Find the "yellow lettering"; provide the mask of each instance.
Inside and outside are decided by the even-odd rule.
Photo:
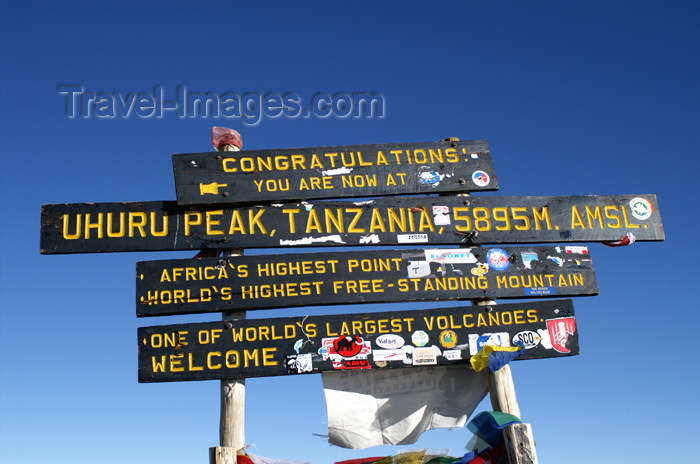
[[[134,229],[138,229],[139,233],[141,237],[146,237],[145,227],[147,220],[146,213],[142,212],[129,212],[128,217],[129,237],[134,237]],[[87,236],[87,230],[86,233]]]
[[[195,212],[185,212],[184,216],[185,236],[191,236],[191,226],[196,226],[202,224],[202,214],[199,212],[193,211]]]
[[[219,225],[221,221],[212,219],[212,216],[217,215],[223,215],[223,210],[218,210],[214,211],[206,211],[206,231],[207,235],[223,235],[224,231],[212,229],[212,226]]]

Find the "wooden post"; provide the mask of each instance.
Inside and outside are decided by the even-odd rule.
[[[230,447],[236,450],[242,450],[245,446],[244,422],[245,400],[245,378],[238,378],[234,379],[221,379],[221,403],[220,426],[220,446],[225,447]],[[222,320],[242,319],[246,318],[246,311],[231,311],[222,313]]]
[[[233,379],[221,379],[220,434],[219,438],[220,446],[210,448],[209,457],[210,464],[236,464],[238,454],[243,452],[245,448],[244,422],[245,414],[245,378],[237,378]],[[246,311],[223,311],[221,320],[246,319]],[[226,251],[225,257],[244,255],[242,248]],[[220,151],[239,151],[238,147],[231,145],[225,145]]]
[[[488,370],[487,375],[489,387],[489,394],[494,411],[508,413],[522,419],[517,399],[510,365],[506,365],[494,373]],[[510,464],[538,464],[531,428],[530,424],[521,423],[508,426],[503,431],[508,456]],[[484,306],[497,305],[496,301],[487,299],[476,299],[471,302],[476,306]],[[450,137],[444,141],[457,142],[460,138]],[[458,196],[470,197],[470,193],[463,193]],[[470,245],[462,245],[463,248]]]
[[[503,430],[506,447],[510,463],[516,463],[537,464],[538,462],[531,426],[529,423],[521,423],[508,426]]]

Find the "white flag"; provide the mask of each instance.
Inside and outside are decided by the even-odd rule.
[[[427,368],[415,368],[326,372],[322,374],[328,413],[329,442],[345,448],[359,449],[386,444],[412,444],[426,429],[464,427],[469,416],[485,396],[488,389],[485,371],[477,373],[463,365],[455,366],[438,366]]]

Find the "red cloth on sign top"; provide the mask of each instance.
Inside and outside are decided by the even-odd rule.
[[[223,146],[228,145],[233,145],[242,150],[242,138],[240,133],[232,129],[222,127],[214,126],[211,132],[212,142],[217,151],[220,151]]]

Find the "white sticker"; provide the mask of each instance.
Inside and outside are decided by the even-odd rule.
[[[428,249],[430,250],[425,250],[426,260],[430,262],[445,263],[476,263],[477,261],[476,257],[471,253],[471,249]]]
[[[479,170],[472,173],[472,180],[476,186],[484,187],[487,186],[490,182],[490,178],[488,174],[484,171]]]
[[[353,169],[346,167],[341,167],[343,168],[339,168],[322,171],[321,172],[323,176],[332,176],[344,174],[349,174],[351,173]]]
[[[434,224],[437,225],[448,225],[451,223],[450,218],[450,212],[448,206],[433,206],[433,210]]]
[[[372,354],[374,362],[399,361],[404,361],[406,358],[406,352],[400,349],[391,349],[387,350],[374,350]]]
[[[579,254],[588,254],[588,247],[584,246],[566,246],[565,249],[566,253]]]
[[[398,234],[397,239],[398,243],[425,243],[429,241],[427,234]]]
[[[427,276],[431,274],[430,264],[426,261],[410,261],[408,267],[408,278],[419,278]]]
[[[516,342],[521,342],[526,349],[530,349],[535,347],[539,345],[541,340],[541,336],[536,332],[528,330],[524,330],[514,335],[513,340],[513,345],[516,345]]]
[[[421,348],[416,348],[413,352],[413,365],[433,365],[437,364],[437,358],[435,349],[432,347],[423,347]]]
[[[640,197],[634,197],[629,203],[632,214],[636,219],[641,220],[645,220],[652,216],[653,211],[653,207],[652,203],[648,200],[644,198]]]
[[[428,344],[429,338],[428,334],[424,331],[422,330],[418,330],[412,334],[412,343],[418,347],[422,347]]]
[[[312,358],[311,353],[304,353],[306,354],[301,354],[287,357],[287,365],[288,371],[292,372],[301,373],[308,373],[313,371]]]
[[[404,339],[400,336],[395,334],[383,334],[376,338],[375,342],[379,347],[387,349],[394,349],[401,348],[405,343]]]
[[[508,347],[510,344],[509,334],[506,332],[501,332],[499,333],[471,334],[469,334],[469,346],[471,355],[475,355],[485,344]]]
[[[380,240],[377,234],[373,234],[369,235],[360,237],[359,243],[363,244],[374,243],[372,244],[380,243]]]
[[[288,240],[280,239],[280,245],[309,245],[313,243],[320,242],[334,242],[340,244],[345,244],[340,235],[332,235],[328,236],[315,238],[313,237],[306,237],[296,240]]]
[[[462,358],[462,351],[460,350],[444,350],[443,355],[447,360],[454,361],[461,360]]]

